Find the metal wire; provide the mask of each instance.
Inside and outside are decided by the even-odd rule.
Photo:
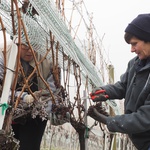
[[[88,57],[83,54],[82,49],[77,46],[72,38],[68,29],[55,7],[47,0],[30,0],[31,5],[32,5],[30,9],[28,8],[29,11],[25,14],[22,13],[21,16],[26,28],[30,42],[33,47],[33,49],[37,51],[43,55],[46,51],[47,47],[50,48],[50,40],[49,35],[50,31],[52,32],[55,38],[55,41],[59,41],[60,45],[58,57],[59,57],[59,61],[60,67],[66,70],[68,65],[67,62],[63,62],[63,55],[62,51],[72,60],[81,67],[81,74],[83,83],[86,83],[85,82],[88,76],[89,81],[89,85],[99,86],[103,84],[101,80],[101,76],[94,65],[92,63],[89,59]],[[6,28],[6,32],[11,36],[13,36],[12,27],[11,8],[10,3],[11,5],[11,0],[2,0],[0,4],[0,14],[3,20],[4,24]],[[40,15],[32,15],[31,11],[33,6],[37,12]],[[15,17],[15,27],[17,30],[17,16],[13,16]],[[23,33],[22,34],[22,41],[25,41],[25,37]],[[53,58],[52,57],[50,52],[48,56],[48,60],[49,59]],[[71,72],[73,69],[73,67],[71,67]],[[56,44],[53,45],[56,46]]]

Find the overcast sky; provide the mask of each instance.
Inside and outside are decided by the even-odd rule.
[[[105,34],[103,41],[106,50],[108,51],[110,59],[115,68],[115,80],[119,79],[121,74],[125,71],[127,64],[127,62],[136,54],[134,54],[130,52],[130,45],[126,44],[124,40],[124,31],[127,26],[138,14],[143,13],[150,13],[150,0],[85,0],[84,2],[89,12],[93,12],[93,22],[100,36],[102,36]]]

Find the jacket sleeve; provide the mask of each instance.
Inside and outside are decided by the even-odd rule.
[[[53,76],[53,75],[50,71],[48,78],[47,77],[47,82],[49,85],[52,91],[53,92],[57,91],[56,90],[55,82]]]
[[[149,116],[150,108],[150,94],[144,104],[140,107],[139,108],[137,111],[130,114],[118,115],[114,117],[108,117],[107,120],[107,128],[112,132],[119,132],[128,134],[132,134],[144,132],[150,130],[150,125],[149,127],[150,121],[150,114]]]
[[[127,68],[124,74],[121,75],[120,80],[121,81],[119,81],[114,84],[110,84],[100,87],[105,90],[107,95],[109,95],[109,98],[112,99],[121,99],[125,98],[127,88],[131,81],[134,74],[133,70],[131,69],[134,65],[134,64],[136,57],[134,58],[133,59],[129,61]]]
[[[126,72],[120,77],[120,81],[119,81],[114,84],[110,84],[100,87],[105,90],[107,95],[109,95],[109,98],[112,99],[121,99],[125,98],[126,89],[127,85],[127,80],[128,72]]]

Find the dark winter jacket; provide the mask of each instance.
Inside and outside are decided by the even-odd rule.
[[[139,150],[148,150],[148,147],[150,147],[150,59],[145,60],[141,61],[138,57],[133,58],[135,59],[130,60],[129,64],[128,62],[128,67],[126,71],[121,77],[120,81],[115,83],[114,85],[108,85],[101,87],[106,90],[106,92],[109,96],[110,99],[125,99],[124,105],[125,113],[124,115],[118,115],[114,117],[108,117],[107,122],[107,126],[110,132],[118,132],[128,134],[133,143],[137,148]]]

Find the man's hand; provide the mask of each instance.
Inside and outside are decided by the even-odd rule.
[[[92,102],[106,101],[109,97],[109,96],[105,94],[105,90],[104,90],[100,88],[95,88],[94,90],[93,88],[91,95],[90,93],[91,99],[94,101]]]
[[[99,113],[95,108],[92,107],[94,106],[90,106],[88,110],[88,111],[87,115],[100,122],[106,124],[107,118],[108,117],[104,115]]]

